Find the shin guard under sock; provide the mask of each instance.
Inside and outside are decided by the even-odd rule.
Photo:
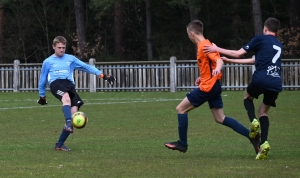
[[[254,105],[253,100],[249,99],[244,99],[244,106],[247,111],[248,116],[251,123],[254,119],[255,117],[256,119],[255,113],[255,109]]]
[[[263,116],[259,118],[261,129],[261,144],[263,144],[266,140],[267,142],[268,134],[269,124],[269,120],[268,116]]]
[[[249,136],[249,130],[237,121],[234,119],[227,116],[226,116],[222,124],[231,128],[236,132],[250,139]]]
[[[71,106],[69,105],[64,105],[62,108],[66,122],[67,122],[71,121],[72,117],[71,110]]]
[[[188,115],[186,114],[178,114],[178,131],[180,142],[183,146],[187,146],[187,138],[188,122]]]

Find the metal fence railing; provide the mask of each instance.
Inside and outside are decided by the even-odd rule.
[[[74,71],[74,78],[77,90],[94,92],[97,91],[170,91],[172,92],[185,90],[189,90],[195,87],[194,83],[199,74],[198,66],[195,60],[178,60],[174,57],[170,57],[170,61],[141,61],[119,62],[97,62],[93,59],[90,59],[89,63],[106,73],[110,74],[116,77],[117,80],[113,86],[109,86],[107,83],[93,75],[80,71]],[[37,91],[42,63],[34,63],[22,64],[16,59],[13,64],[0,64],[0,91],[12,91],[16,92],[23,91]],[[244,90],[250,82],[254,69],[254,65],[225,64],[223,69],[222,86],[224,90]],[[282,62],[282,79],[284,90],[300,90],[300,59],[284,59]]]

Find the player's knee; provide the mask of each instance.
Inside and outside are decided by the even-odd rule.
[[[258,118],[265,116],[268,116],[268,114],[264,112],[262,113],[258,113]]]
[[[178,105],[176,108],[176,111],[178,114],[182,114],[182,110]]]
[[[71,103],[71,101],[69,97],[63,97],[61,101],[63,104],[64,105],[70,105]]]
[[[217,114],[219,115],[213,114],[214,119],[216,123],[221,124],[223,123],[225,116],[223,115]]]
[[[214,119],[216,123],[221,124],[222,124],[224,119],[223,119],[220,117],[215,117]]]
[[[177,106],[176,109],[177,114],[183,114],[187,113],[187,110],[179,106]]]

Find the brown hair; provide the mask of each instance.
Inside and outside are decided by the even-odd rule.
[[[264,22],[264,26],[267,27],[268,30],[272,32],[277,33],[277,32],[279,29],[280,25],[280,21],[278,19],[271,17],[269,18]]]
[[[58,43],[66,44],[67,42],[67,40],[62,36],[58,36],[56,37],[55,37],[53,41],[53,45],[56,46],[57,42]]]
[[[195,34],[200,35],[198,34],[203,34],[203,23],[199,20],[194,20],[192,21],[186,26],[188,31],[193,31]]]

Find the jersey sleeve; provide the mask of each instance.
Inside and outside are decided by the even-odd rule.
[[[46,96],[45,95],[46,90],[45,87],[46,89],[47,76],[49,71],[49,67],[47,61],[44,61],[42,65],[42,67],[40,77],[38,91],[39,89],[39,95],[42,97]]]
[[[251,41],[244,46],[243,45],[243,49],[247,52],[255,51],[258,47],[260,43],[260,35],[257,36],[251,39]]]
[[[207,54],[203,51],[203,46],[206,45],[212,45],[212,43],[208,40],[205,41],[201,44],[198,45],[198,49],[202,49],[201,50],[200,54],[198,54],[198,57],[201,58],[201,56],[206,55],[209,59],[210,60],[214,62],[216,62],[218,58],[219,60],[220,58],[220,53],[216,52],[212,52]]]
[[[208,55],[209,59],[215,62],[218,60],[216,59],[220,59],[220,54],[216,52],[212,52],[214,53],[209,53]]]
[[[102,75],[102,71],[91,65],[87,64],[83,62],[77,58],[75,56],[75,64],[74,68],[77,70],[79,70],[87,73],[92,74],[99,76],[101,73]]]

